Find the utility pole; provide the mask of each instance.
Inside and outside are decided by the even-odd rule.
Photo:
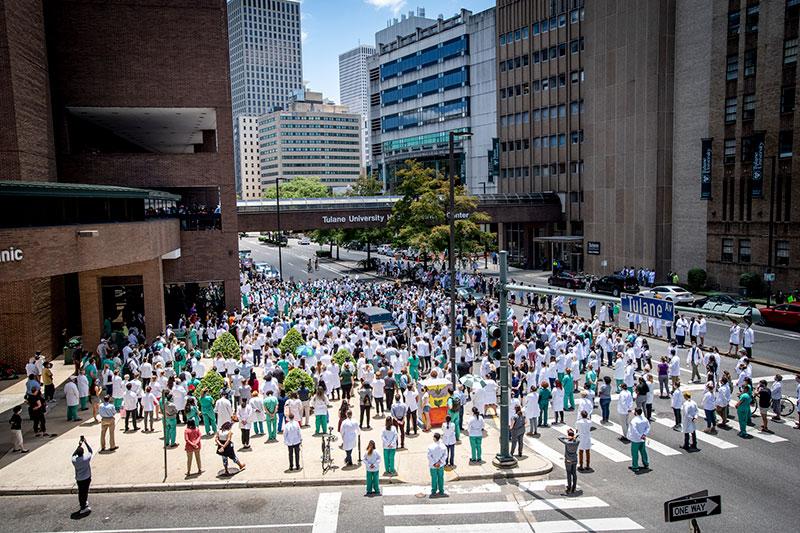
[[[279,187],[280,177],[276,177],[276,194],[277,216],[278,240],[278,251],[279,273],[279,277],[280,281],[283,281],[282,270],[282,234],[281,230],[280,207],[280,192]]]
[[[493,462],[495,466],[502,468],[512,468],[517,466],[517,461],[509,452],[510,431],[509,424],[509,395],[508,340],[508,307],[507,303],[508,295],[507,283],[508,273],[507,251],[499,251],[499,294],[501,342],[500,351],[501,356],[500,364],[500,450]]]

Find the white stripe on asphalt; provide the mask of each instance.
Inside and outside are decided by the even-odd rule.
[[[592,438],[591,443],[591,451],[595,452],[609,459],[614,462],[626,462],[630,460],[629,456],[620,452],[615,449]],[[566,426],[550,426],[555,430],[564,435],[566,435],[568,430]]]
[[[696,432],[697,439],[704,442],[721,449],[727,449],[736,448],[737,444],[730,443],[724,440],[709,434],[707,434],[698,429]],[[705,420],[705,411],[698,409],[699,416]],[[669,421],[665,425],[672,427],[674,425],[674,421]]]
[[[543,480],[528,482],[521,482],[518,486],[520,490],[532,492],[541,491],[545,490],[550,486],[561,486],[566,485],[566,479],[550,479],[548,480]]]
[[[506,501],[461,503],[389,505],[384,506],[384,516],[411,516],[434,515],[477,514],[513,512],[519,512],[520,510],[533,511],[580,509],[600,507],[608,507],[608,504],[596,497],[572,497],[570,498],[558,498],[528,501],[524,502]]]
[[[272,524],[238,525],[212,526],[205,525],[201,526],[189,527],[153,528],[120,529],[88,530],[60,531],[51,533],[161,533],[188,532],[201,530],[206,531],[248,530],[257,530],[283,528],[291,528],[308,527],[314,525],[310,523],[294,523],[292,524]]]
[[[646,440],[646,447],[658,453],[665,456],[680,455],[680,452],[649,437]],[[601,418],[599,415],[592,415],[592,420],[600,426],[610,430],[622,436],[623,432],[622,427],[618,424],[614,422],[611,422],[607,425],[600,424]]]
[[[312,529],[312,533],[336,533],[338,524],[338,519],[341,496],[342,492],[332,492],[330,493],[321,493],[318,498],[314,521]]]
[[[493,533],[531,533],[531,526],[524,522],[511,522],[509,523],[473,524],[424,525],[422,526],[389,526],[385,527],[385,533],[485,533],[490,530]]]
[[[766,442],[775,443],[787,441],[788,440],[775,434],[763,433],[754,428],[752,431],[748,431],[748,435]],[[735,418],[738,422],[738,416],[736,413],[736,400],[730,400],[729,404],[733,409],[734,413],[731,419]],[[756,421],[760,420],[760,414],[752,414],[751,417]]]
[[[535,452],[549,460],[555,466],[564,469],[564,456],[559,452],[551,448],[537,439],[525,436],[524,439],[524,444],[529,448]]]
[[[384,497],[391,496],[408,496],[422,493],[427,494],[430,490],[430,485],[389,485],[382,488],[382,494]],[[489,483],[477,486],[465,486],[451,485],[447,487],[447,492],[451,494],[480,494],[501,493],[501,486],[494,484]]]
[[[561,520],[555,521],[535,522],[531,524],[534,533],[570,533],[610,531],[641,530],[645,528],[627,517],[619,517],[617,518],[607,518],[576,520]]]
[[[536,522],[529,524],[524,522],[512,523],[429,525],[417,526],[389,526],[385,527],[385,533],[484,533],[488,531],[495,533],[553,533],[578,533],[590,531],[615,531],[638,530],[645,529],[640,525],[627,517],[579,520],[563,520]]]

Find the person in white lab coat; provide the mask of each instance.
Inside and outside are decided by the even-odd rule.
[[[538,388],[535,384],[530,387],[530,392],[526,395],[524,403],[524,413],[529,425],[530,430],[527,434],[531,436],[538,434],[537,424],[540,411],[538,400],[539,401]]]
[[[294,414],[290,412],[288,415],[288,420],[283,427],[284,444],[287,446],[289,455],[289,471],[300,470],[300,447],[302,443],[302,436],[299,423],[294,418]]]
[[[592,423],[589,412],[582,410],[579,419],[576,423],[576,430],[579,443],[578,450],[578,471],[585,471],[590,469],[591,453],[591,448],[592,444],[591,437],[591,433]],[[584,465],[584,454],[585,456],[585,468]]]
[[[683,401],[683,393],[680,388],[680,381],[673,385],[673,391],[671,395],[671,406],[673,411],[675,422],[672,429],[676,431],[681,431],[682,410]]]
[[[227,422],[232,422],[233,407],[230,401],[225,394],[221,394],[219,399],[216,401],[214,410],[217,418],[217,422],[220,427]]]
[[[386,475],[396,475],[397,473],[394,463],[395,456],[399,440],[399,436],[392,417],[387,417],[385,427],[381,435],[385,459]]]
[[[356,445],[359,430],[358,423],[352,420],[352,411],[348,410],[346,415],[346,419],[342,424],[340,429],[343,448],[346,453],[345,466],[353,466],[352,456],[352,452]]]
[[[444,495],[444,468],[447,458],[447,450],[441,441],[441,436],[438,432],[433,435],[434,442],[428,447],[427,454],[431,479],[431,492],[430,496],[434,497],[438,495]]]
[[[695,421],[698,415],[698,408],[696,403],[692,400],[691,393],[687,391],[683,393],[684,402],[681,408],[682,414],[682,431],[684,435],[684,443],[682,448],[688,451],[697,449],[697,442]]]
[[[627,434],[628,436],[628,430],[629,418],[633,408],[633,399],[631,394],[628,390],[627,385],[623,382],[617,401],[617,412],[622,430],[622,436],[618,439],[624,442],[628,441]]]
[[[443,436],[442,441],[447,450],[448,454],[446,465],[450,467],[455,467],[454,461],[456,440],[456,432],[458,429],[453,422],[451,416],[447,414],[445,422],[442,426],[442,432]]]
[[[241,435],[243,449],[250,449],[250,432],[252,427],[254,415],[253,408],[248,404],[249,400],[245,398],[241,398],[240,403],[240,407],[237,413]]]
[[[379,480],[379,473],[381,461],[381,457],[376,450],[376,446],[374,441],[370,440],[367,446],[364,461],[366,468],[366,492],[365,496],[380,495]]]
[[[79,398],[79,393],[75,376],[71,376],[64,387],[67,409],[67,421],[80,421],[78,414],[78,409],[80,401]]]

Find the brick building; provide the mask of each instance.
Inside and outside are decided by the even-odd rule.
[[[4,206],[0,221],[0,262],[0,353],[3,361],[18,365],[37,349],[49,356],[60,350],[64,335],[82,334],[87,348],[96,345],[108,318],[115,330],[136,314],[143,314],[148,337],[156,334],[188,309],[193,300],[211,293],[222,298],[218,305],[233,308],[239,304],[236,210],[231,138],[231,111],[225,0],[174,0],[170,2],[66,0],[1,0],[0,5],[0,155],[0,202]]]

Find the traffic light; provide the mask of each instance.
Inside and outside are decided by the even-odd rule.
[[[501,360],[501,346],[504,341],[501,337],[501,330],[499,326],[495,325],[491,325],[488,329],[488,354],[491,360]]]

